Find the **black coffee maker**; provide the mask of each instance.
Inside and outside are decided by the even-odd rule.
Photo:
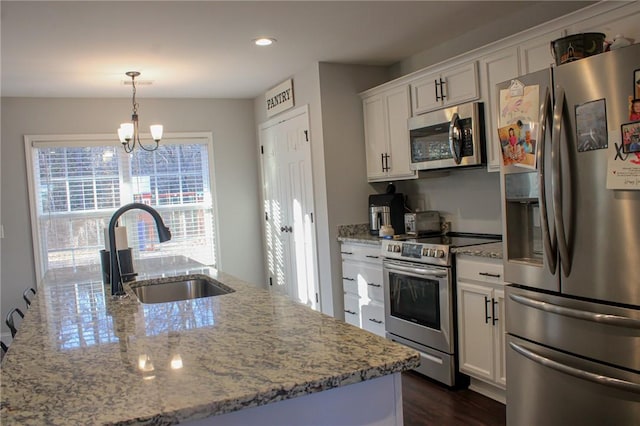
[[[370,194],[369,199],[370,235],[378,235],[382,225],[392,225],[395,234],[405,234],[404,217],[405,210],[404,205],[404,195],[400,193],[393,193]]]

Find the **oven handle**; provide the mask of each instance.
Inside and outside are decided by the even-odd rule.
[[[447,275],[446,270],[444,273],[442,270],[422,268],[413,266],[409,266],[399,265],[395,263],[384,263],[385,270],[411,273],[426,276],[434,276],[438,278],[445,278]]]

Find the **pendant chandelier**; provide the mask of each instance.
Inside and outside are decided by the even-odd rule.
[[[132,153],[137,143],[144,151],[154,151],[158,148],[163,132],[163,126],[158,124],[152,125],[150,127],[151,136],[155,142],[155,146],[149,147],[141,144],[138,123],[138,116],[137,111],[138,105],[136,101],[136,89],[135,78],[139,76],[140,72],[134,71],[130,71],[125,74],[130,77],[131,77],[133,94],[132,100],[133,110],[131,122],[121,124],[118,130],[118,135],[126,153]]]

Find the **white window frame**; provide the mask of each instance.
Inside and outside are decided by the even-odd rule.
[[[57,146],[61,143],[65,143],[65,146],[76,146],[81,147],[95,145],[113,145],[120,149],[119,142],[113,134],[79,134],[75,135],[28,135],[24,136],[30,211],[34,264],[37,282],[41,280],[45,272],[41,246],[41,233],[38,224],[37,201],[37,189],[35,185],[33,147]],[[214,178],[214,157],[212,132],[177,132],[175,133],[165,133],[160,143],[184,144],[205,143],[207,147],[209,166],[209,177],[214,227],[214,256],[216,260],[216,268],[220,269],[220,230],[218,216],[216,182]],[[142,139],[151,139],[151,134],[141,134]],[[97,259],[99,259],[99,253],[96,253]]]

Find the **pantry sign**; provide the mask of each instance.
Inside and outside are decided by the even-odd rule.
[[[266,113],[268,117],[272,116],[293,107],[294,105],[294,101],[292,79],[288,79],[265,93]]]

